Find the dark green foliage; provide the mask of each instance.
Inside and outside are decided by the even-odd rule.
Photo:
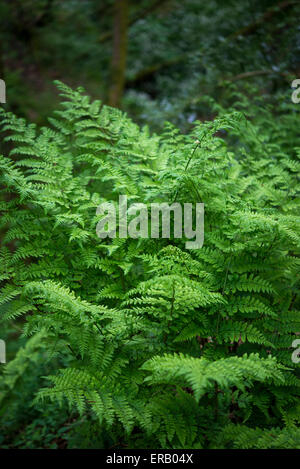
[[[299,29],[300,3],[296,1],[262,0],[241,1],[237,0],[210,0],[204,3],[197,0],[129,0],[128,54],[126,72],[126,84],[122,106],[136,121],[148,124],[153,128],[161,130],[164,120],[169,120],[185,129],[190,127],[190,122],[198,118],[211,119],[211,110],[200,101],[204,94],[211,96],[224,104],[228,80],[238,84],[246,82],[254,83],[277,102],[278,91],[288,90],[293,79],[299,77]],[[114,0],[0,0],[0,16],[5,19],[0,30],[0,77],[6,81],[8,93],[7,108],[36,122],[44,124],[49,112],[57,106],[58,98],[53,94],[52,80],[58,78],[73,86],[84,85],[91,95],[107,101],[110,82],[110,62],[113,52]]]
[[[3,324],[10,324],[24,315],[23,331],[28,342],[4,368],[1,383],[1,429],[5,430],[5,416],[13,411],[5,401],[18,393],[18,376],[30,381],[31,369],[36,367],[29,394],[35,413],[60,404],[67,422],[71,411],[80,428],[68,431],[70,446],[77,444],[79,434],[91,435],[85,446],[108,447],[115,445],[143,448],[246,448],[300,448],[299,366],[291,361],[291,344],[300,328],[299,301],[299,195],[297,175],[299,171],[299,148],[295,147],[299,114],[281,108],[275,121],[270,110],[260,108],[258,100],[241,113],[248,103],[240,101],[229,113],[215,107],[219,114],[214,121],[196,123],[188,136],[168,124],[160,136],[152,135],[146,127],[141,129],[119,111],[89,100],[80,90],[74,91],[58,83],[65,102],[50,121],[51,127],[38,128],[10,114],[1,114],[7,144],[13,143],[13,151],[0,159],[1,209],[1,267],[0,317]],[[183,239],[98,239],[96,208],[103,201],[117,202],[120,194],[126,194],[130,202],[205,202],[205,239],[203,249],[186,251]],[[41,387],[40,366],[47,378]]]

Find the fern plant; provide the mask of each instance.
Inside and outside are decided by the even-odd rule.
[[[39,128],[9,113],[0,112],[7,155],[0,157],[1,264],[0,316],[2,324],[22,324],[23,334],[34,347],[40,342],[45,359],[64,357],[52,371],[43,387],[37,386],[34,405],[49,405],[49,400],[64,406],[66,402],[81,417],[88,417],[88,424],[117,444],[135,448],[300,447],[299,369],[291,360],[291,344],[299,329],[299,196],[297,174],[299,170],[299,148],[292,148],[285,135],[282,142],[271,113],[247,115],[234,108],[227,112],[220,108],[214,121],[196,123],[188,136],[167,123],[161,135],[152,135],[147,127],[141,129],[120,111],[89,100],[81,89],[74,91],[61,83],[57,83],[64,100],[47,127]],[[99,239],[96,233],[98,204],[108,201],[117,204],[120,195],[126,195],[130,202],[205,203],[205,242],[200,250],[185,250],[185,239]],[[2,402],[14,387],[20,363],[31,365],[26,346],[2,372]],[[277,132],[267,139],[264,124],[268,119]],[[294,128],[289,122],[285,129],[293,134]],[[9,408],[3,404],[2,417]]]

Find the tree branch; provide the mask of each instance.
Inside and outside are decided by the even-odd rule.
[[[254,33],[259,27],[261,25],[267,21],[271,20],[274,15],[286,9],[291,6],[298,4],[298,2],[294,0],[287,0],[268,10],[259,18],[253,23],[229,35],[226,39],[226,41],[236,40],[241,36],[245,36]],[[139,72],[133,77],[128,79],[127,82],[129,85],[141,82],[145,79],[150,77],[158,72],[163,69],[182,62],[188,57],[187,53],[167,60],[158,64],[147,67]]]
[[[128,78],[127,81],[128,84],[143,82],[145,78],[149,78],[148,77],[153,75],[158,72],[162,69],[170,66],[178,64],[186,60],[189,54],[187,53],[186,53],[179,56],[174,57],[163,62],[152,65],[143,69],[134,76],[132,78]]]
[[[288,0],[284,1],[269,9],[260,17],[254,22],[247,26],[242,28],[228,36],[227,40],[235,39],[240,36],[244,36],[252,34],[264,23],[271,20],[273,16],[281,12],[291,6],[298,4],[298,2],[294,0]]]
[[[271,69],[269,70],[258,70],[246,72],[236,75],[235,76],[226,78],[225,81],[229,81],[234,82],[240,80],[262,75],[271,75],[269,74],[279,75],[287,78],[291,76],[291,74],[287,72],[277,72]]]

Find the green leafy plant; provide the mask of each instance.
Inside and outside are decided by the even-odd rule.
[[[125,445],[132,448],[300,447],[299,369],[291,360],[291,345],[299,326],[299,196],[297,174],[299,170],[299,148],[292,147],[290,139],[296,140],[296,115],[275,122],[270,109],[260,115],[253,104],[251,116],[232,108],[229,113],[220,108],[214,121],[196,123],[187,136],[168,123],[161,135],[151,135],[147,126],[141,129],[120,111],[89,100],[80,89],[74,91],[58,82],[64,100],[61,108],[49,121],[52,126],[39,128],[2,111],[3,137],[12,150],[0,158],[1,212],[0,318],[3,324],[20,323],[28,343],[4,369],[1,386],[2,420],[10,408],[4,401],[13,391],[18,379],[37,360],[53,363],[43,388],[37,378],[33,406],[68,405],[78,420],[83,419],[85,432],[99,433],[98,446]],[[125,194],[131,202],[205,202],[205,239],[203,249],[186,250],[184,239],[98,239],[96,207],[106,201],[117,203],[120,194]],[[266,139],[265,122],[277,130]]]

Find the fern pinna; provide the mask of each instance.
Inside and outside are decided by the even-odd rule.
[[[2,415],[6,413],[5,403],[22,375],[30,375],[30,355],[48,363],[54,357],[64,357],[41,389],[36,389],[35,406],[40,401],[66,403],[101,433],[132,448],[233,448],[300,447],[299,367],[291,361],[291,344],[299,329],[299,194],[297,182],[299,148],[291,148],[288,138],[281,144],[275,121],[272,136],[267,138],[264,122],[273,120],[269,110],[246,115],[234,108],[226,114],[221,108],[214,121],[196,123],[188,136],[167,123],[161,136],[151,135],[147,127],[141,129],[121,112],[90,100],[81,89],[74,91],[58,82],[64,101],[48,126],[40,128],[2,111],[1,120],[7,156],[0,156],[1,204],[1,272],[0,312],[2,325],[14,322],[21,324],[28,343],[4,369],[0,383]],[[205,242],[200,250],[185,250],[184,239],[98,239],[96,207],[106,201],[117,203],[120,194],[132,202],[205,203]],[[295,139],[296,128],[282,117],[282,127]]]

